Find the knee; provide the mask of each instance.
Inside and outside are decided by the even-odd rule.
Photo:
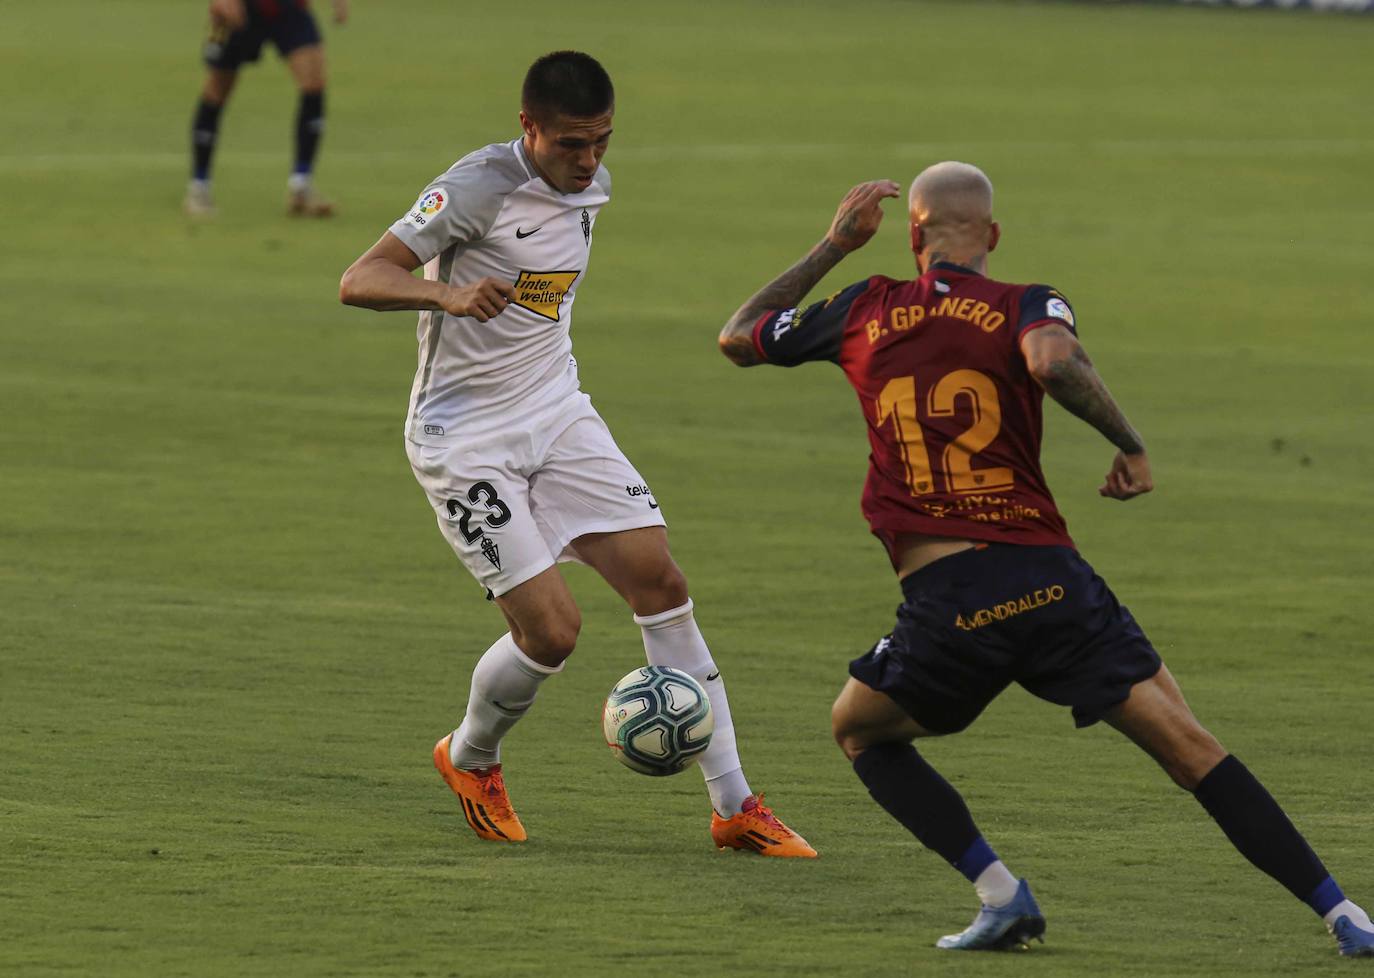
[[[858,738],[851,736],[843,737],[837,736],[836,741],[841,751],[849,762],[853,763],[870,745],[863,742]]]
[[[1178,786],[1188,791],[1193,791],[1227,754],[1226,750],[1213,735],[1200,725],[1194,724],[1179,740],[1161,762],[1166,772]]]
[[[575,608],[561,614],[549,616],[538,621],[513,630],[513,638],[524,653],[543,666],[556,667],[562,664],[574,651],[581,627],[580,612]]]
[[[667,608],[679,607],[688,601],[688,586],[685,576],[675,562],[669,559],[659,576],[658,586],[663,602],[667,604]]]
[[[234,87],[235,80],[233,76],[218,75],[213,73],[208,76],[202,89],[202,98],[205,102],[221,107],[227,100]]]
[[[852,722],[852,716],[837,702],[832,708],[831,719],[832,735],[837,745],[849,761],[854,761],[869,744],[862,738],[859,728]]]
[[[297,82],[298,89],[305,94],[316,93],[324,89],[326,81],[326,69],[322,46],[311,46],[295,50],[288,62]]]
[[[633,611],[639,615],[653,615],[681,607],[687,603],[689,596],[686,577],[670,556],[665,554],[663,558],[651,572],[643,576],[636,587],[632,603]]]

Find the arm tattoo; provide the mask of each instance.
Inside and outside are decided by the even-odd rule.
[[[1078,346],[1069,357],[1052,362],[1040,378],[1043,387],[1055,400],[1072,413],[1092,426],[1121,451],[1127,454],[1136,454],[1145,451],[1141,437],[1130,424],[1095,370],[1085,351]]]
[[[753,325],[767,312],[798,306],[810,291],[847,253],[836,246],[827,237],[815,246],[806,256],[761,289],[736,311],[720,333],[720,347],[727,357],[740,366],[751,366],[762,362],[753,344]]]

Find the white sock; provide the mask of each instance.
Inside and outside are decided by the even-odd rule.
[[[191,189],[198,191],[208,192],[211,187],[211,181],[208,179],[191,178],[190,183]]]
[[[742,811],[743,804],[752,794],[741,767],[737,767],[723,774],[705,781],[714,809],[724,817],[730,817]]]
[[[307,173],[291,173],[288,178],[288,189],[292,192],[301,192],[308,189],[311,184],[311,174]]]
[[[680,607],[650,616],[635,615],[634,620],[641,627],[647,659],[650,664],[678,669],[694,677],[706,690],[712,706],[714,728],[711,743],[699,761],[715,811],[726,818],[738,814],[751,792],[742,772],[730,710],[723,681],[693,615],[693,602],[689,599]]]
[[[510,634],[506,633],[485,652],[474,669],[466,715],[450,741],[450,759],[456,768],[468,769],[489,767],[500,762],[500,742],[505,735],[532,705],[540,685],[547,677],[561,671],[563,665],[553,668],[536,663],[520,650]]]
[[[1333,928],[1337,920],[1342,916],[1349,917],[1351,921],[1357,928],[1369,932],[1374,932],[1374,925],[1365,911],[1352,901],[1345,899],[1330,910],[1323,918],[1328,928]]]
[[[999,859],[986,867],[973,882],[981,904],[991,907],[997,907],[1008,904],[1015,896],[1020,883]]]

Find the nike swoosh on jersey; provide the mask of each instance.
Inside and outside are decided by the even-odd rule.
[[[720,672],[716,671],[706,677],[706,681],[712,681],[720,677]]]
[[[650,500],[649,502],[649,506],[651,509],[655,509],[659,508],[659,504],[654,501]]]
[[[524,239],[534,234],[542,229],[542,225],[530,231],[524,231],[518,227],[515,233],[516,239]]]

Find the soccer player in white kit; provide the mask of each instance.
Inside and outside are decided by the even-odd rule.
[[[435,745],[434,764],[461,802],[468,823],[481,839],[521,842],[527,833],[510,805],[499,760],[502,736],[528,711],[542,682],[562,669],[576,642],[581,616],[556,562],[575,559],[593,567],[630,604],[650,663],[684,670],[707,688],[715,719],[715,736],[700,761],[713,806],[711,832],[715,845],[775,856],[815,857],[815,851],[755,797],[743,775],[724,684],[695,620],[685,578],[670,555],[664,519],[650,488],[620,450],[580,386],[570,338],[571,309],[587,268],[596,218],[610,196],[610,174],[601,164],[612,130],[614,91],[609,77],[595,58],[564,50],[539,58],[522,85],[521,138],[484,147],[461,159],[423,191],[414,206],[345,272],[339,289],[342,302],[377,310],[419,309],[419,356],[406,430],[408,456],[448,542],[506,617],[509,628],[476,662],[463,723]],[[424,279],[411,275],[424,264]]]

